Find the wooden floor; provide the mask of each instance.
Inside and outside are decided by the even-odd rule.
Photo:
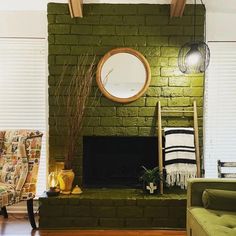
[[[44,230],[32,231],[29,223],[25,215],[13,214],[15,215],[9,214],[9,218],[4,220],[2,216],[0,216],[0,235],[19,236],[57,236],[186,236],[186,232],[184,231],[157,230]]]

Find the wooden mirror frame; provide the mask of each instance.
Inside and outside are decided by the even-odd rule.
[[[151,77],[151,72],[149,64],[146,58],[139,52],[131,48],[117,48],[111,50],[104,55],[99,62],[97,67],[96,78],[97,84],[100,90],[104,96],[111,100],[115,102],[123,103],[127,103],[132,102],[136,100],[143,95],[149,86],[150,85]],[[138,93],[131,97],[123,98],[121,98],[114,96],[107,91],[102,83],[101,78],[101,74],[102,68],[105,62],[112,56],[119,53],[128,53],[137,57],[143,64],[145,68],[146,74],[146,80],[142,88]]]

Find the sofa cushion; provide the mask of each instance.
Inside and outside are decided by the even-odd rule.
[[[202,196],[203,206],[206,208],[216,210],[235,211],[236,211],[236,191],[232,191],[215,189],[207,189],[203,192]]]
[[[11,205],[16,203],[20,201],[19,195],[18,194],[16,190],[15,191],[15,186],[10,184],[2,183],[0,181],[0,207]]]
[[[200,207],[193,207],[188,209],[188,214],[195,219],[196,224],[202,228],[209,236],[224,236],[226,235],[231,236],[235,236],[236,234],[236,212],[222,211],[211,210]]]

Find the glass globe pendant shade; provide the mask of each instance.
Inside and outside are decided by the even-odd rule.
[[[197,45],[193,45],[189,51],[186,55],[185,59],[185,63],[187,67],[199,67],[201,62],[203,59],[202,55],[198,50],[196,46]]]
[[[178,65],[181,72],[186,74],[195,73],[201,73],[205,71],[209,65],[210,51],[206,43],[202,42],[198,41],[200,42],[189,42],[182,46],[179,52],[178,59]]]

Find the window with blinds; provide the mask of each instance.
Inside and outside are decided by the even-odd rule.
[[[226,161],[236,161],[236,42],[209,42],[209,46],[211,51],[211,61],[206,75],[205,90],[204,115],[204,154],[205,176],[208,177],[217,177],[217,160]]]
[[[40,195],[46,188],[47,160],[46,150],[47,110],[47,97],[46,56],[45,52],[46,44],[46,39],[26,38],[0,38],[0,129],[37,129],[44,133],[43,140],[40,164],[37,187],[37,195]]]

